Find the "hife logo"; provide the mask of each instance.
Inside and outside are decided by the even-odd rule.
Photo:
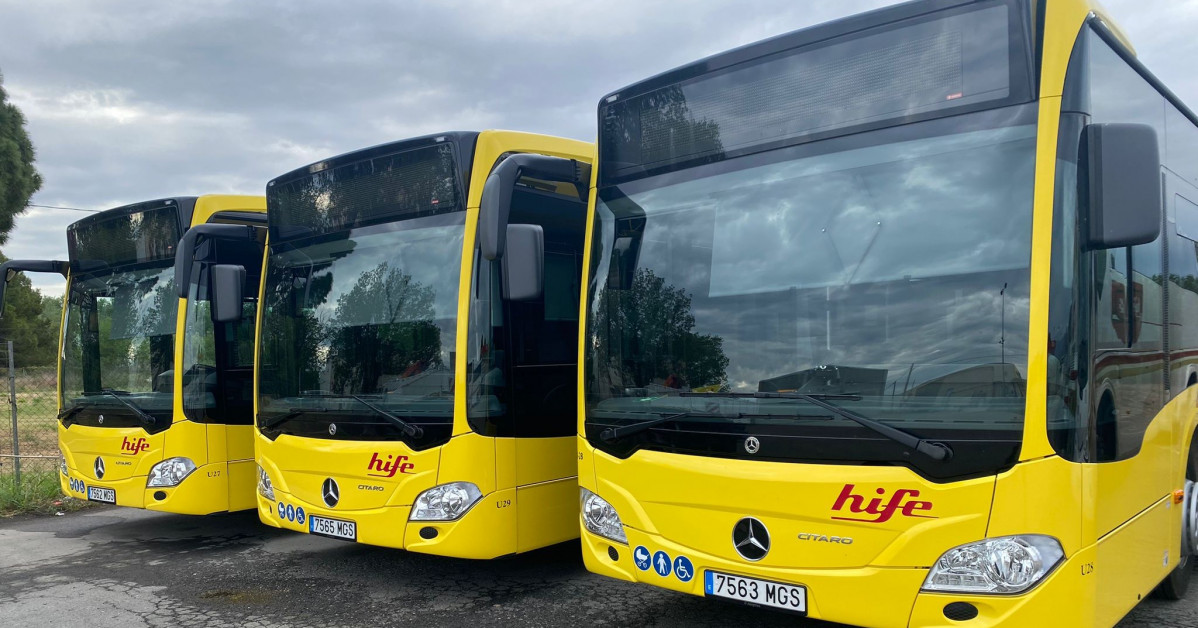
[[[831,510],[841,512],[847,506],[849,513],[861,513],[874,516],[870,518],[834,516],[831,519],[874,523],[883,523],[890,520],[897,511],[907,517],[928,518],[933,519],[938,517],[927,514],[917,514],[923,512],[929,512],[934,505],[928,501],[905,500],[920,496],[920,491],[911,489],[898,489],[884,502],[886,491],[883,487],[875,489],[877,496],[866,502],[866,496],[854,494],[855,485],[846,483]]]
[[[128,437],[124,437],[121,446],[121,453],[124,455],[129,455],[131,456],[139,454],[140,452],[148,450],[150,446],[148,440],[142,437],[132,440]]]
[[[389,478],[394,477],[397,473],[410,473],[414,467],[413,463],[407,462],[408,458],[406,455],[402,455],[396,456],[392,454],[388,454],[385,461],[375,452],[368,464],[368,475],[376,477],[382,477]],[[377,473],[369,473],[369,471],[377,471]]]

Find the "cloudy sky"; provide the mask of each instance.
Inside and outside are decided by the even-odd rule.
[[[760,39],[887,4],[888,0],[737,0],[552,2],[544,0],[310,2],[305,0],[164,2],[160,0],[0,0],[0,66],[10,98],[25,112],[45,184],[32,203],[97,210],[172,195],[212,193],[262,193],[267,179],[321,158],[388,141],[446,130],[516,129],[594,140],[596,101],[607,92],[688,61]],[[1198,0],[1108,0],[1104,2],[1135,43],[1144,62],[1185,100],[1197,108]],[[12,258],[65,258],[65,226],[85,213],[33,208],[19,222],[3,252]],[[47,293],[60,293],[63,286],[49,275],[30,276]]]

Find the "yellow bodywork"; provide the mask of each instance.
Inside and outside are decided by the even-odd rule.
[[[272,480],[275,501],[257,495],[260,519],[269,525],[308,533],[307,517],[314,515],[356,522],[358,542],[446,556],[487,559],[531,550],[578,537],[578,494],[575,438],[494,438],[473,433],[467,422],[464,386],[455,388],[453,437],[444,445],[416,453],[400,442],[354,442],[307,439],[284,434],[273,441],[256,434],[257,459]],[[457,356],[467,355],[470,291],[479,207],[484,183],[493,166],[504,153],[537,153],[591,163],[594,144],[536,134],[490,130],[477,135],[467,199],[465,236],[462,249],[457,322]],[[455,522],[407,522],[414,499],[424,490],[453,481],[473,482],[484,497]],[[413,467],[385,478],[369,465],[377,454],[380,460],[404,458]],[[334,509],[326,507],[319,494],[324,479],[332,477],[341,488],[341,500]],[[466,360],[457,360],[454,377],[456,382],[466,382]],[[427,527],[437,531],[436,537],[427,540],[419,533]],[[305,519],[292,514],[302,507]]]
[[[64,494],[83,499],[88,497],[73,487],[72,479],[81,480],[79,484],[115,489],[117,505],[181,514],[206,514],[254,508],[255,477],[252,426],[196,423],[188,419],[183,410],[182,378],[173,377],[174,420],[170,428],[151,436],[139,428],[105,428],[76,425],[66,428],[58,424],[59,445],[66,462],[67,474],[60,474],[60,483]],[[207,223],[216,213],[229,211],[266,213],[265,197],[232,195],[207,195],[197,198],[189,227]],[[154,464],[171,457],[188,457],[198,467],[177,486],[169,488],[146,488],[147,476]],[[174,373],[182,374],[184,328],[186,319],[187,299],[179,299],[174,352]],[[103,480],[96,477],[93,464],[98,456],[105,460],[105,471]],[[62,364],[59,360],[59,397],[61,405]],[[64,298],[63,324],[65,328],[66,304]]]
[[[1075,464],[1058,457],[1047,439],[1046,396],[1050,262],[1056,156],[1061,99],[1070,53],[1086,19],[1094,13],[1110,25],[1101,8],[1084,0],[1046,0],[1035,178],[1027,403],[1020,460],[1013,468],[996,476],[944,484],[931,483],[903,468],[781,463],[708,458],[640,450],[624,461],[599,451],[579,436],[579,484],[608,501],[619,514],[629,541],[626,546],[583,530],[584,563],[591,572],[703,596],[705,569],[806,586],[809,617],[868,627],[999,626],[1113,626],[1174,569],[1180,556],[1181,508],[1172,502],[1173,491],[1184,488],[1186,459],[1198,420],[1198,393],[1193,386],[1175,397],[1149,425],[1141,452],[1131,460],[1100,464]],[[920,589],[932,565],[947,550],[964,543],[1014,534],[1045,534],[1060,540],[1066,560],[1029,592],[1013,596],[922,593]],[[882,524],[833,520],[833,507],[845,485],[853,485],[856,494],[889,496],[902,489],[919,491],[918,499],[930,502],[932,519],[897,515]],[[769,529],[773,549],[758,563],[738,557],[730,540],[734,524],[747,514],[759,518]],[[692,560],[694,576],[689,582],[636,568],[631,552],[639,546]],[[955,601],[971,602],[979,609],[979,617],[962,623],[945,619],[944,606]],[[803,541],[804,533],[853,538],[852,544]],[[588,224],[584,272],[589,274],[593,221]],[[585,327],[580,329],[579,354],[584,355]],[[584,379],[579,371],[579,399],[584,399]],[[596,207],[595,176],[589,206]],[[580,411],[579,434],[584,434],[585,417]]]

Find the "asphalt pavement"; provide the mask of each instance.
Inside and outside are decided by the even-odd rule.
[[[28,518],[0,521],[0,627],[28,626],[109,628],[168,627],[381,627],[404,624],[427,626],[730,626],[791,626],[833,628],[833,624],[799,621],[789,615],[694,597],[591,575],[582,567],[577,541],[511,558],[486,562],[439,558],[280,531],[260,525],[254,512],[198,517],[166,515],[130,509],[103,507],[58,517]],[[1119,628],[1198,627],[1198,589],[1180,604],[1147,599]]]

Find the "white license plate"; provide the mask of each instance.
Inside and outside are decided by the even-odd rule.
[[[806,588],[802,586],[778,583],[709,571],[705,571],[705,593],[709,596],[719,597],[806,614],[807,610]]]
[[[318,516],[309,516],[309,532],[313,534],[354,541],[356,541],[356,523],[352,521],[337,520]]]
[[[115,490],[110,488],[96,487],[90,485],[87,489],[87,500],[92,501],[112,504],[116,504]]]

